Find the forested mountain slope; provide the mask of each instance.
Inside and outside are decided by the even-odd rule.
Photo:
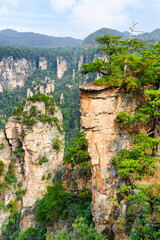
[[[49,36],[42,34],[35,33],[31,32],[18,32],[14,30],[8,29],[6,30],[4,30],[0,31],[0,45],[10,46],[14,46],[33,47],[52,48],[57,48],[59,47],[64,48],[77,46],[81,45],[82,41],[82,40],[71,38],[73,37],[55,37]]]
[[[79,109],[80,105],[79,94],[79,85],[87,81],[94,80],[88,76],[90,75],[85,76],[79,73],[83,63],[91,62],[94,58],[97,49],[87,50],[83,50],[78,48],[72,49],[52,49],[28,48],[1,46],[0,49],[0,111],[0,126],[3,127],[5,122],[12,113],[15,106],[24,98],[31,95],[31,94],[41,92],[53,96],[58,103],[59,101],[63,111],[64,120],[64,124],[66,132],[66,145],[68,146],[69,143],[80,129],[80,114]]]
[[[83,40],[70,37],[59,37],[47,36],[47,35],[30,32],[18,32],[14,30],[10,29],[2,30],[0,32],[0,45],[5,46],[15,46],[30,47],[51,48],[60,48],[77,47],[85,45],[95,45],[96,43],[95,38],[104,35],[118,36],[122,36],[122,39],[127,39],[129,35],[129,32],[125,31],[126,32],[122,32],[112,29],[106,28],[102,28],[90,34],[84,39]],[[159,29],[155,29],[155,30],[149,33],[145,33],[135,36],[135,38],[149,42],[154,43],[160,40],[160,31]]]

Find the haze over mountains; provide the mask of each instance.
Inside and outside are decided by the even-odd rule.
[[[57,47],[64,48],[73,47],[85,45],[96,45],[95,38],[104,35],[108,35],[117,36],[121,35],[123,39],[127,39],[129,35],[129,32],[125,31],[126,32],[121,32],[113,29],[105,28],[101,28],[101,29],[94,32],[88,35],[84,40],[72,38],[73,37],[56,37],[30,32],[18,32],[14,30],[10,29],[8,29],[0,31],[0,45],[3,46],[14,46],[31,47],[52,48],[59,48]],[[160,29],[155,29],[155,30],[149,33],[144,33],[136,36],[137,39],[142,40],[153,43],[160,41]]]

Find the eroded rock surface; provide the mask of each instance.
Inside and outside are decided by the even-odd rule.
[[[118,128],[115,121],[118,113],[126,111],[127,112],[134,112],[137,106],[135,98],[130,94],[123,94],[119,92],[119,89],[105,89],[105,87],[96,86],[93,82],[85,85],[80,86],[81,92],[81,126],[84,131],[89,144],[88,149],[91,158],[92,178],[92,212],[97,226],[99,230],[105,227],[109,224],[109,218],[112,211],[113,199],[116,195],[116,191],[117,187],[122,185],[122,181],[116,177],[116,170],[111,163],[113,157],[117,154],[120,149],[124,148],[128,149],[132,146],[132,142],[129,136]]]
[[[62,78],[65,72],[66,70],[67,72],[67,61],[62,57],[57,57],[57,78],[60,79]]]
[[[2,87],[5,88],[13,89],[17,87],[22,87],[24,84],[26,78],[36,67],[36,66],[35,62],[28,61],[24,58],[20,59],[13,59],[13,56],[8,56],[10,57],[4,58],[2,59],[0,63],[0,77],[2,82],[1,91],[1,92],[3,91]]]
[[[25,190],[25,193],[23,197],[19,202],[20,210],[23,206],[22,222],[21,225],[23,227],[22,231],[26,230],[26,227],[35,226],[34,214],[28,211],[33,205],[37,199],[41,199],[42,198],[47,186],[52,184],[52,180],[56,174],[56,172],[61,170],[64,152],[64,136],[62,124],[62,114],[60,108],[56,104],[53,116],[48,107],[46,109],[45,103],[42,101],[31,102],[33,101],[27,101],[24,107],[22,114],[18,116],[14,116],[10,117],[6,125],[5,130],[0,132],[0,144],[3,143],[3,149],[0,149],[0,159],[5,163],[5,171],[6,173],[12,158],[15,158],[15,172],[17,180],[17,183],[21,182],[21,189]],[[1,201],[6,205],[12,200],[17,200],[17,195],[15,194],[18,189],[17,185],[11,184],[9,188],[4,191],[6,192],[0,194]],[[34,114],[35,123],[31,125],[27,125],[23,122],[27,115],[28,117],[33,106],[36,110],[37,114],[42,114],[39,116],[45,116],[54,117],[55,122],[50,123],[46,121],[42,121]],[[6,216],[9,216],[9,212],[4,212],[1,209],[1,215],[0,228],[2,223],[7,222]],[[54,144],[57,139],[61,142],[59,149],[54,148]],[[5,175],[0,178],[1,183],[5,180]],[[18,156],[18,150],[22,154]]]

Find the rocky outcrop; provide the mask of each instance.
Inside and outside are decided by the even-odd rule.
[[[22,114],[17,117],[15,116],[10,117],[5,127],[5,132],[1,131],[0,134],[0,144],[3,143],[3,149],[0,149],[0,159],[4,162],[6,173],[12,157],[15,159],[15,163],[17,183],[21,182],[21,187],[25,192],[23,197],[20,201],[21,208],[23,206],[22,215],[22,231],[31,226],[35,226],[33,212],[29,211],[37,199],[41,199],[48,185],[52,184],[52,180],[58,171],[61,169],[62,165],[64,150],[64,134],[62,130],[62,114],[60,108],[54,104],[54,111],[53,116],[50,112],[50,107],[46,107],[44,101],[27,101],[24,107]],[[1,194],[0,197],[3,198],[4,205],[6,205],[12,200],[18,199],[15,193],[18,189],[18,186],[11,187],[10,189],[5,191],[5,194]],[[28,125],[25,121],[28,115],[29,122],[34,117],[29,115],[32,108],[36,109],[36,113],[33,114],[35,119],[34,124]],[[55,122],[49,122],[42,119],[52,117]],[[6,213],[2,211],[2,219],[6,221]],[[59,147],[54,147],[56,141],[59,141]],[[1,220],[1,224],[5,221]],[[2,177],[0,180],[3,181]]]
[[[72,78],[75,83],[76,74],[75,69],[73,69],[73,71]]]
[[[78,63],[78,71],[80,71],[83,63],[84,59],[83,55],[80,55]]]
[[[81,93],[81,126],[84,131],[89,144],[88,149],[91,158],[92,178],[92,211],[94,218],[94,220],[99,230],[102,229],[109,228],[109,220],[113,205],[113,199],[116,195],[116,189],[123,184],[121,180],[116,177],[116,170],[111,163],[113,158],[118,152],[120,149],[124,148],[129,149],[132,143],[130,137],[116,126],[116,121],[117,114],[123,111],[135,113],[134,112],[137,106],[135,98],[130,94],[126,94],[120,93],[119,89],[106,89],[105,85],[104,87],[97,86],[93,83],[88,83],[90,84],[80,85]]]
[[[47,176],[51,174],[53,178],[53,175],[62,164],[64,148],[64,134],[59,133],[56,125],[51,126],[50,124],[42,122],[39,120],[33,125],[32,129],[28,129],[21,121],[16,121],[14,117],[10,117],[5,127],[6,131],[6,136],[10,144],[13,152],[18,146],[19,142],[21,142],[24,153],[24,159],[20,169],[15,172],[20,172],[23,167],[23,176],[24,188],[26,189],[26,193],[23,199],[23,206],[32,206],[36,199],[42,198],[42,194],[46,189],[46,184],[51,183],[51,178],[48,182]],[[36,106],[38,111],[42,114],[46,114],[45,103],[43,102],[34,102],[36,103],[27,102],[24,108],[24,112],[29,112],[32,106]],[[58,153],[53,147],[53,143],[56,138],[60,139],[62,142],[61,150]],[[56,107],[57,112],[54,115],[55,118],[59,119],[60,126],[62,126],[62,114],[58,107]],[[45,163],[40,164],[40,160],[44,157],[47,159]],[[22,131],[25,136],[21,136]],[[43,175],[46,179],[42,180]]]
[[[60,95],[60,104],[63,104],[64,102],[64,94],[62,92]]]
[[[32,88],[34,89],[34,93],[33,92],[31,89],[28,89],[27,92],[27,98],[34,95],[35,94],[33,93],[37,94],[39,92],[46,95],[50,95],[50,93],[54,92],[55,88],[55,81],[52,79],[46,76],[44,80],[37,84],[34,80],[32,83]]]
[[[39,68],[43,69],[41,70],[46,70],[47,68],[47,62],[46,58],[42,57],[40,57],[39,60]]]
[[[20,59],[13,59],[13,56],[9,56],[11,57],[4,58],[1,60],[0,65],[0,77],[3,88],[6,88],[13,89],[17,87],[22,87],[24,84],[26,78],[36,67],[36,63],[34,62],[28,61],[24,58]],[[1,91],[2,93],[2,90]]]
[[[63,168],[62,171],[62,179],[64,191],[65,190],[69,192],[74,192],[76,193],[81,190],[87,189],[91,190],[92,183],[91,180],[91,171],[82,166],[78,165],[74,166],[73,169],[72,169],[70,164],[66,164]]]
[[[57,78],[60,79],[62,78],[65,72],[66,70],[67,72],[67,62],[63,57],[59,57],[58,55],[57,60]]]

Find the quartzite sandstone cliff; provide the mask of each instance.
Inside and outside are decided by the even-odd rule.
[[[123,182],[118,178],[117,179],[116,170],[111,163],[113,157],[117,154],[120,149],[124,148],[129,149],[131,145],[131,140],[129,136],[124,132],[119,130],[119,129],[116,125],[116,121],[117,114],[123,111],[128,112],[134,112],[137,106],[135,98],[130,94],[126,94],[120,93],[119,89],[105,89],[105,87],[96,86],[93,82],[88,84],[82,85],[80,86],[81,92],[81,126],[85,133],[89,145],[88,150],[91,158],[92,180],[92,211],[94,218],[94,220],[99,230],[104,230],[106,227],[109,228],[109,221],[112,210],[113,204],[113,198],[116,197],[117,189],[118,187],[122,186]]]
[[[34,215],[27,209],[33,210],[31,208],[36,200],[42,198],[43,194],[46,190],[46,186],[52,184],[52,180],[59,169],[61,169],[62,165],[64,150],[64,133],[57,128],[56,124],[52,124],[52,125],[47,122],[43,122],[37,119],[35,124],[29,129],[25,124],[22,123],[23,117],[20,119],[15,116],[10,117],[6,125],[5,130],[0,132],[0,143],[4,143],[4,148],[0,150],[0,160],[4,161],[5,167],[5,173],[7,172],[11,159],[14,158],[15,160],[15,169],[17,181],[22,183],[21,188],[25,190],[25,194],[22,200],[19,200],[19,205],[24,208],[21,213],[22,214],[21,227],[21,231],[23,231],[27,228],[31,226],[35,226]],[[3,201],[4,205],[7,205],[11,200],[15,200],[17,197],[15,193],[19,187],[17,185],[13,187],[11,186],[11,188],[0,194],[0,201]],[[36,107],[37,112],[40,112],[40,114],[47,114],[45,103],[37,101],[34,103],[30,101],[27,101],[24,107],[23,113],[29,112],[32,106]],[[62,115],[61,111],[59,107],[55,106],[56,111],[54,114],[55,119],[58,119],[59,125],[62,129]],[[5,212],[2,210],[0,210],[1,219],[0,224],[7,222],[7,216],[9,216],[9,212]],[[59,139],[62,143],[58,152],[53,146],[55,139]],[[23,157],[17,157],[16,150],[20,145],[23,153]],[[48,160],[40,165],[40,159],[44,158]],[[1,182],[5,180],[5,175],[0,178]]]

